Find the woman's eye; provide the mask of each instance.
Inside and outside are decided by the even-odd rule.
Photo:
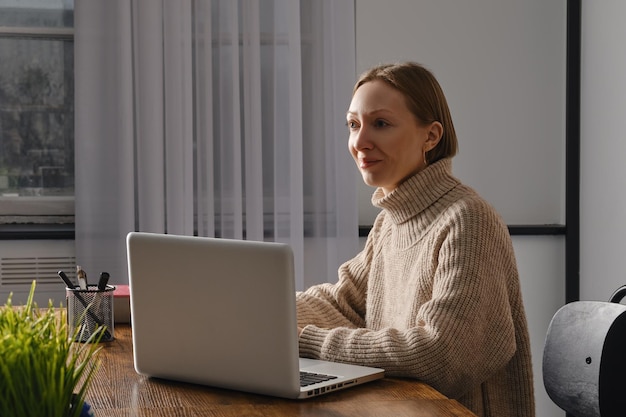
[[[347,125],[349,129],[354,129],[358,127],[357,123],[353,121],[347,121],[346,123],[346,127]]]
[[[378,128],[382,128],[387,126],[389,125],[386,121],[379,119],[374,122],[374,126]]]

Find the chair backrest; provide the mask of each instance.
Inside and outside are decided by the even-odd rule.
[[[619,303],[623,300],[624,297],[626,297],[626,285],[622,285],[624,286],[619,287],[611,296],[609,300],[610,302]]]
[[[578,301],[567,304],[557,311],[550,323],[545,342],[543,360],[543,378],[546,391],[555,404],[575,417],[609,417],[626,415],[626,305],[608,302]]]

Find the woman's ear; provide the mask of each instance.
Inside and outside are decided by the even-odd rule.
[[[443,135],[443,127],[441,123],[437,121],[433,121],[428,127],[428,136],[425,143],[426,151],[427,152],[435,148],[441,139]]]

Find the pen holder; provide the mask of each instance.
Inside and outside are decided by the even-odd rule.
[[[114,338],[114,314],[113,310],[114,298],[113,296],[115,287],[108,284],[104,290],[100,290],[94,285],[89,285],[87,289],[83,290],[79,288],[66,288],[66,296],[68,327],[69,334],[75,337],[75,341],[80,342],[87,342],[99,327],[105,327],[103,334],[100,340],[101,342],[112,341]]]

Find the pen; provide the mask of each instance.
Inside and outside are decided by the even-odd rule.
[[[106,272],[101,272],[99,279],[97,288],[99,289],[97,290],[103,291],[105,290],[110,276],[110,274]]]
[[[64,272],[65,271],[60,270],[59,272],[58,270],[58,274],[66,284],[67,288],[71,288],[69,289],[75,288],[74,284],[71,281]]]
[[[99,278],[97,286],[98,291],[105,291],[110,275],[106,272],[101,272]],[[95,294],[95,302],[94,307],[96,314],[100,317],[104,316],[102,309],[102,298],[99,294]]]
[[[88,289],[87,276],[86,272],[79,266],[77,266],[77,276],[79,285],[81,290],[86,290]]]

